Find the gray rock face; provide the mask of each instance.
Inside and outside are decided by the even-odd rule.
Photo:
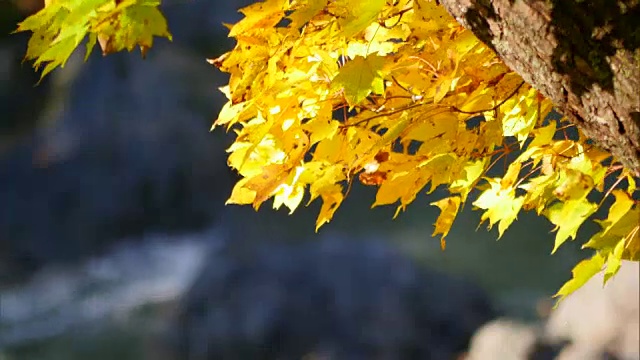
[[[449,360],[464,352],[474,331],[496,315],[485,293],[471,283],[433,271],[424,271],[383,243],[371,240],[357,241],[326,237],[316,242],[284,246],[269,244],[252,251],[229,251],[210,257],[208,264],[183,301],[183,311],[174,331],[179,349],[177,358],[193,360],[208,359],[301,359],[305,356],[315,359],[416,359]]]

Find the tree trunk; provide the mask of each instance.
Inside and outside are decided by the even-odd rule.
[[[558,111],[562,113],[600,147],[609,151],[629,170],[640,178],[640,0],[439,0],[458,22],[470,30],[497,53],[509,67],[521,75],[523,79],[553,101]]]

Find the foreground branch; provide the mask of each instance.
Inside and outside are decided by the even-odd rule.
[[[508,66],[521,75],[523,79],[553,101],[557,109],[576,125],[599,146],[609,151],[631,172],[640,178],[640,27],[636,24],[640,14],[640,0],[594,0],[585,2],[576,0],[440,0],[446,9],[464,26],[474,32],[479,39],[494,49]]]

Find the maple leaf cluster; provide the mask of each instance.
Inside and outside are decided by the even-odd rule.
[[[143,57],[152,45],[154,35],[171,39],[166,20],[158,8],[160,0],[45,0],[45,7],[19,24],[16,32],[30,31],[34,32],[29,41],[25,60],[34,60],[35,69],[45,65],[40,77],[45,76],[58,66],[63,67],[73,52],[87,37],[85,61],[97,43],[100,46],[104,55],[125,50],[132,51],[136,46],[140,47]]]
[[[608,154],[588,144],[582,136],[572,139],[564,134],[566,122],[550,119],[553,104],[522,80],[469,31],[460,26],[435,0],[380,0],[296,1],[266,0],[240,10],[246,17],[228,28],[237,42],[233,50],[210,62],[231,75],[228,86],[222,88],[228,99],[214,125],[233,129],[238,137],[229,150],[229,165],[242,175],[227,203],[251,204],[257,209],[270,197],[276,210],[284,204],[292,213],[309,193],[307,204],[319,198],[322,203],[315,230],[331,220],[354,180],[378,188],[374,206],[397,204],[396,217],[427,187],[429,193],[439,186],[446,186],[450,196],[432,203],[441,209],[433,235],[440,235],[442,246],[454,220],[474,189],[480,193],[472,204],[483,211],[482,220],[498,227],[500,237],[522,210],[534,210],[557,226],[553,253],[566,240],[575,239],[578,228],[602,206],[588,198],[592,192],[604,192],[604,179],[616,169]],[[626,172],[618,172],[618,179],[627,183],[626,189],[606,189],[616,197],[607,219],[600,222],[603,229],[584,245],[596,250],[594,257],[576,266],[574,277],[557,295],[566,296],[607,264],[607,279],[619,269],[621,259],[638,260],[640,252],[638,225],[640,217],[634,178]],[[487,172],[502,158],[518,153],[500,177],[488,177]]]
[[[421,193],[441,187],[448,190],[448,196],[431,204],[442,210],[435,222],[433,236],[440,235],[442,247],[459,211],[468,202],[483,212],[481,221],[497,227],[501,237],[522,210],[534,210],[554,224],[556,235],[552,253],[568,239],[575,239],[578,229],[601,208],[609,211],[605,219],[595,219],[602,229],[583,245],[595,254],[574,267],[574,277],[555,294],[562,299],[605,267],[605,282],[619,270],[621,260],[640,260],[640,210],[636,180],[610,154],[597,148],[568,122],[550,116],[554,105],[514,73],[488,47],[460,25],[434,0],[263,0],[240,10],[245,18],[227,28],[236,42],[234,49],[209,62],[230,75],[229,83],[221,89],[228,99],[213,126],[236,132],[236,140],[229,149],[228,165],[242,175],[227,203],[250,204],[257,209],[270,198],[276,210],[284,206],[293,213],[307,196],[306,205],[318,200],[323,202],[316,223],[316,231],[331,220],[355,181],[378,188],[373,206],[397,205],[396,217]],[[171,37],[155,0],[52,0],[44,10],[21,23],[18,31],[34,31],[26,59],[35,59],[35,65],[47,63],[43,75],[64,62],[88,33],[90,49],[98,40],[104,52],[151,46],[153,36]]]

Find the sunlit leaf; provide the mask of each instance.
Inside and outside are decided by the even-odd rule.
[[[491,187],[483,192],[473,204],[476,207],[486,210],[483,214],[481,220],[489,219],[489,229],[497,222],[500,238],[506,230],[516,218],[523,204],[524,197],[516,197],[515,192],[511,189],[503,189],[498,181],[493,180],[489,182]]]
[[[382,94],[384,90],[382,71],[384,64],[384,58],[376,55],[370,55],[365,58],[358,56],[352,60],[348,61],[339,71],[337,76],[333,80],[333,85],[335,89],[340,89],[344,91],[344,95],[350,107],[360,103],[371,93]]]
[[[584,285],[588,280],[601,271],[605,263],[605,259],[598,252],[589,259],[584,260],[577,264],[572,271],[573,276],[571,280],[564,284],[554,296],[559,298],[558,303]]]
[[[348,38],[367,28],[372,22],[376,20],[380,12],[385,4],[385,0],[342,0],[346,9],[348,9],[347,15],[343,17],[340,21],[342,28],[341,36]]]
[[[569,200],[565,202],[558,202],[548,208],[547,212],[547,216],[552,223],[557,226],[555,229],[557,232],[552,253],[556,252],[560,245],[570,238],[575,239],[578,230],[585,220],[597,210],[597,204],[594,204],[585,199],[580,199],[576,200]]]
[[[116,2],[108,0],[87,0],[83,1],[49,1],[43,9],[30,16],[18,25],[17,32],[29,31],[34,32],[29,42],[25,60],[34,60],[34,66],[37,70],[43,65],[42,78],[58,67],[64,67],[69,57],[88,35],[89,39],[86,48],[85,61],[98,42],[104,54],[125,50],[131,50],[138,45],[143,56],[153,44],[154,37],[164,37],[171,40],[172,36],[168,30],[166,20],[158,8],[160,2],[156,0],[128,0]]]
[[[445,198],[435,202],[432,202],[431,205],[437,206],[441,211],[436,221],[434,231],[432,235],[433,236],[440,234],[443,236],[441,238],[444,243],[444,240],[448,234],[458,213],[460,207],[461,201],[460,197],[454,196],[452,197]]]

